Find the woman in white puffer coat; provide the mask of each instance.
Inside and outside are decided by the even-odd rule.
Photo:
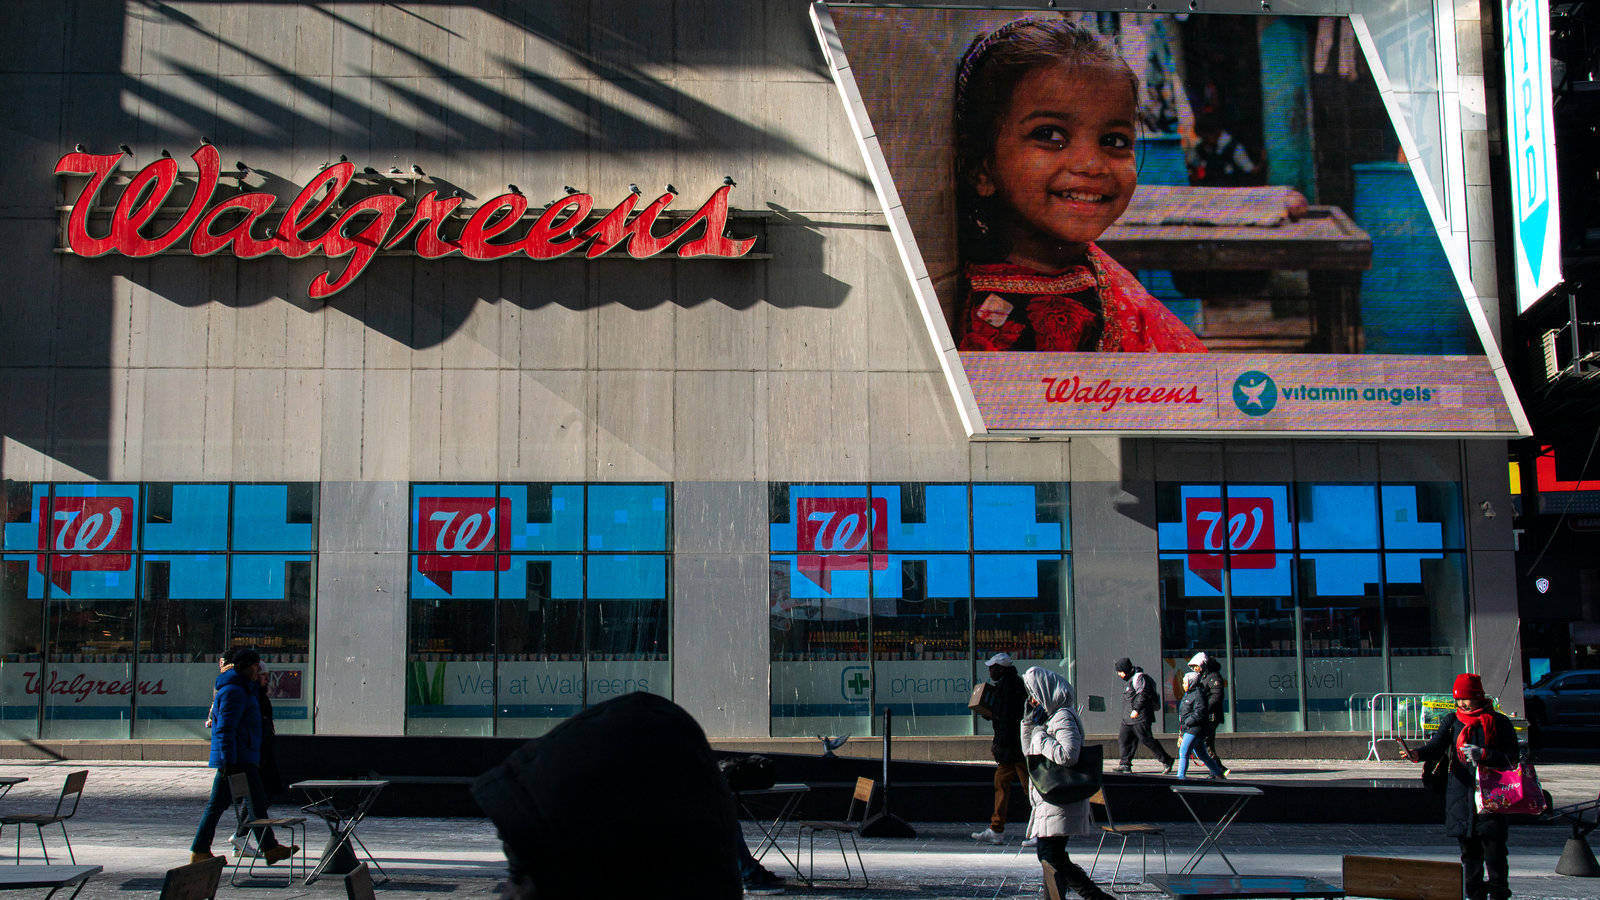
[[[1075,707],[1075,696],[1071,685],[1062,675],[1040,667],[1031,667],[1021,676],[1029,697],[1020,731],[1024,756],[1042,756],[1059,765],[1067,766],[1076,763],[1084,742],[1084,731]],[[1037,855],[1049,879],[1053,868],[1056,883],[1054,896],[1065,897],[1068,888],[1087,900],[1114,900],[1114,896],[1099,888],[1084,871],[1070,860],[1066,849],[1070,836],[1094,834],[1087,800],[1065,805],[1050,802],[1030,783],[1028,792],[1031,805],[1028,836],[1037,840]]]

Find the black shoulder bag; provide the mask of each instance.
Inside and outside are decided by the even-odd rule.
[[[1062,766],[1041,755],[1029,755],[1026,759],[1030,782],[1048,802],[1059,805],[1066,805],[1083,801],[1098,792],[1102,786],[1103,752],[1099,745],[1085,742],[1080,751],[1077,761],[1069,766]]]

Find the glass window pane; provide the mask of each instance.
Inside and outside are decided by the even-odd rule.
[[[1235,732],[1299,731],[1301,719],[1296,654],[1296,612],[1292,586],[1290,554],[1268,554],[1272,565],[1252,570],[1233,569],[1231,605],[1234,630],[1230,700],[1235,710],[1232,719]]]
[[[1391,684],[1394,692],[1447,693],[1455,675],[1465,670],[1468,638],[1465,561],[1462,553],[1437,554],[1389,554],[1385,556],[1386,600],[1389,634]]]
[[[506,571],[499,574],[498,662],[496,734],[507,736],[538,736],[582,708],[584,693],[583,631],[584,627],[583,564],[580,555],[539,557],[511,556]]]
[[[772,736],[863,735],[871,733],[871,668],[868,658],[868,562],[865,556],[814,556],[773,555],[769,577],[771,612],[770,716]]]
[[[1223,658],[1227,640],[1222,586],[1223,572],[1216,554],[1161,554],[1158,558],[1162,631],[1162,669],[1165,731],[1177,731],[1176,710],[1182,693],[1178,688],[1188,660],[1196,653],[1204,651],[1219,658]]]
[[[309,733],[312,671],[309,664],[311,628],[315,596],[315,557],[308,554],[235,555],[231,559],[231,644],[255,647],[261,654],[264,668],[268,671],[276,730],[280,733]]]
[[[638,690],[670,697],[670,611],[667,596],[667,565],[665,556],[614,556],[592,555],[587,558],[588,574],[588,705],[592,705]]]
[[[667,502],[667,486],[659,484],[642,485],[588,485],[587,549],[611,552],[663,551],[669,548]]]
[[[1300,545],[1302,549],[1321,550],[1378,549],[1379,543],[1376,486],[1371,484],[1339,484],[1303,483],[1297,486],[1297,515]]]
[[[974,550],[1058,551],[1066,548],[1070,529],[1065,528],[1068,514],[1067,486],[1059,483],[1034,484],[989,484],[972,486],[972,527]]]
[[[132,719],[134,624],[134,599],[50,600],[47,609],[48,659],[43,685],[45,696],[42,734],[43,738],[128,738]]]
[[[315,531],[317,483],[298,482],[285,484],[243,484],[234,486],[232,546],[234,550],[286,551],[306,551],[315,549]]]
[[[974,617],[973,668],[975,680],[987,680],[985,662],[998,651],[1012,655],[1019,673],[1037,665],[1070,677],[1073,652],[1071,645],[1070,557],[1054,555],[995,554],[974,556]],[[988,722],[974,719],[979,734],[991,734],[993,726]]]
[[[1225,533],[1230,554],[1267,554],[1263,551],[1294,549],[1294,535],[1290,523],[1290,509],[1289,486],[1278,484],[1231,484],[1226,487],[1226,520],[1217,526],[1217,531]],[[1220,537],[1207,534],[1207,548],[1220,541]],[[1203,548],[1191,546],[1191,550]]]
[[[497,501],[495,485],[413,484],[410,516],[413,551],[453,555],[506,549],[505,542],[499,540],[502,514],[509,505],[509,498]],[[423,571],[430,569],[425,561]]]
[[[1429,482],[1413,484],[1385,484],[1381,488],[1385,549],[1418,549],[1425,550],[1459,548],[1464,546],[1464,538],[1460,489],[1456,483]]]
[[[509,535],[503,547],[513,551],[544,553],[565,551],[576,552],[583,549],[584,486],[565,484],[514,484],[501,486],[501,507],[505,509],[506,519],[502,526]]]
[[[973,733],[973,717],[966,705],[973,687],[973,669],[969,652],[969,598],[971,580],[967,555],[874,556],[872,617],[875,694],[875,713],[880,716],[886,708],[895,712],[895,735],[956,735]]]
[[[1157,484],[1157,532],[1158,548],[1162,550],[1221,550],[1223,546],[1221,524],[1221,508],[1222,486],[1215,484],[1182,484],[1169,482]]]
[[[0,524],[0,548],[10,551],[20,551],[24,552],[47,549],[47,543],[40,540],[39,522],[48,518],[49,485],[10,481],[0,482]]]
[[[871,521],[872,549],[905,552],[966,550],[969,544],[968,489],[966,485],[903,483],[873,486],[871,493],[873,514],[884,518]]]
[[[406,734],[488,736],[494,732],[495,666],[493,655],[495,632],[495,601],[490,597],[468,600],[439,600],[413,599],[410,604],[406,688]]]
[[[139,622],[138,691],[133,737],[167,739],[208,737],[205,724],[218,671],[217,658],[228,645],[226,629],[227,557],[223,555],[200,555],[146,554],[142,557],[143,583]]]
[[[1303,554],[1300,565],[1304,674],[1307,702],[1307,730],[1359,731],[1370,696],[1386,691],[1382,654],[1379,559],[1378,554],[1344,553]]]
[[[41,571],[43,565],[41,557],[32,555],[8,554],[0,558],[0,737],[8,739],[36,739],[39,735],[39,715],[40,701],[39,678],[44,634],[43,616],[46,581]]]
[[[772,484],[769,489],[769,539],[772,552],[826,553],[866,553],[871,547],[870,538],[875,528],[887,527],[887,501],[881,498],[869,498],[866,485]]]
[[[228,518],[229,486],[225,484],[182,484],[152,483],[145,486],[145,502],[143,547],[148,550],[195,551],[222,551],[228,548]]]

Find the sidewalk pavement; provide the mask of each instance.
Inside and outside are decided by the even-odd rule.
[[[90,771],[81,810],[68,824],[78,862],[106,867],[83,891],[83,899],[157,895],[164,870],[186,862],[189,842],[211,784],[212,770],[190,764],[65,762],[42,764],[0,764],[0,774],[29,777],[0,803],[7,812],[51,810],[66,773],[84,767]],[[786,894],[811,898],[962,900],[1040,897],[1040,869],[1030,850],[1019,848],[1024,823],[1013,823],[1003,847],[975,843],[968,834],[984,826],[975,814],[972,824],[917,824],[917,839],[862,839],[861,850],[871,882],[870,889],[793,885]],[[359,833],[393,879],[378,891],[388,897],[490,896],[504,875],[504,860],[492,826],[478,819],[370,818]],[[1224,847],[1242,872],[1311,875],[1338,883],[1341,855],[1350,853],[1455,860],[1458,848],[1437,826],[1347,825],[1259,825],[1248,822],[1248,812],[1228,833]],[[1512,885],[1518,896],[1571,900],[1600,896],[1600,880],[1575,879],[1552,874],[1567,830],[1552,826],[1512,829]],[[338,877],[283,889],[281,877],[236,889],[224,884],[221,896],[341,898],[345,895]],[[1282,778],[1332,777],[1325,762],[1264,761],[1235,767],[1244,780]],[[1170,866],[1176,868],[1200,840],[1194,825],[1170,825]],[[818,875],[842,876],[843,868],[836,845],[819,839],[816,857]],[[1600,766],[1574,766],[1558,775],[1575,790],[1586,781],[1591,799],[1600,779]],[[1092,839],[1074,840],[1073,859],[1087,868],[1094,855]],[[1140,900],[1159,897],[1148,885],[1119,885],[1116,892]],[[23,836],[23,861],[42,863],[32,829]],[[776,852],[768,852],[764,863],[792,880],[794,873]],[[1137,843],[1121,868],[1123,880],[1138,876]],[[1342,777],[1381,777],[1391,770],[1363,767],[1345,770]],[[1103,883],[1111,878],[1114,855],[1102,859],[1094,876]],[[53,860],[65,855],[59,833],[46,834]],[[311,853],[320,852],[322,825],[311,821]],[[595,897],[610,900],[603,873],[595,873]],[[13,835],[0,839],[0,863],[15,850]],[[1226,872],[1214,855],[1201,866],[1201,872]],[[784,852],[794,855],[794,833],[785,834]],[[754,847],[757,832],[747,825],[746,836]],[[213,849],[227,850],[223,832]]]

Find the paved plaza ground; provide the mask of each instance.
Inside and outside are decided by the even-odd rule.
[[[49,811],[66,772],[85,767],[90,771],[82,809],[69,826],[78,861],[106,867],[81,895],[87,899],[157,895],[164,870],[187,861],[188,844],[211,783],[212,770],[190,764],[128,763],[0,764],[0,774],[29,777],[2,802],[7,811]],[[1009,829],[1005,846],[978,845],[967,836],[979,823],[917,825],[917,839],[865,839],[860,846],[871,881],[869,889],[793,885],[787,895],[817,898],[916,898],[920,900],[1038,897],[1041,889],[1040,870],[1030,851],[1020,848],[1021,822]],[[379,888],[380,898],[493,895],[505,868],[492,826],[480,819],[372,818],[359,831],[393,880]],[[1349,853],[1454,860],[1457,848],[1438,826],[1250,824],[1247,816],[1228,833],[1228,852],[1242,872],[1315,875],[1338,883],[1340,856]],[[1567,832],[1557,827],[1514,828],[1511,838],[1513,886],[1519,896],[1572,900],[1600,897],[1600,879],[1575,879],[1552,874]],[[1236,780],[1412,775],[1395,764],[1357,764],[1274,760],[1237,765]],[[1548,766],[1540,771],[1562,800],[1592,799],[1600,788],[1600,767],[1589,765]],[[338,878],[284,888],[279,879],[235,888],[224,885],[223,897],[344,897]],[[1200,831],[1192,825],[1169,826],[1174,868],[1197,845]],[[818,874],[843,874],[837,849],[818,841]],[[1120,885],[1117,891],[1129,897],[1158,898],[1149,885]],[[1086,867],[1093,855],[1093,840],[1073,847],[1075,860]],[[24,838],[23,855],[28,862],[40,861],[31,827]],[[610,898],[602,872],[596,872],[595,898]],[[1095,877],[1109,880],[1112,860],[1103,858]],[[9,857],[15,846],[13,833],[6,833],[0,851]],[[1137,857],[1123,867],[1124,880],[1137,876]],[[784,860],[770,853],[765,861],[782,875]],[[1225,871],[1213,856],[1200,871]],[[53,858],[61,844],[58,832],[49,840]],[[318,822],[313,820],[312,843],[319,849]],[[1308,788],[1307,803],[1315,803],[1314,789]],[[597,841],[614,840],[614,835],[595,835]],[[220,837],[215,849],[227,849]]]

